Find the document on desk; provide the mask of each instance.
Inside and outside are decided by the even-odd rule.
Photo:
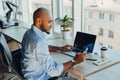
[[[97,65],[97,66],[111,62],[112,60],[107,58],[104,58],[100,59],[96,61],[93,62],[93,64]]]

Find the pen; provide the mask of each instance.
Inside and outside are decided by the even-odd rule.
[[[86,60],[95,61],[97,61],[97,59],[94,59],[86,58]]]

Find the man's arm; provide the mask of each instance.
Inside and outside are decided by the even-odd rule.
[[[49,45],[49,51],[53,52],[60,51],[68,51],[74,49],[71,45],[66,45],[61,47]]]
[[[64,72],[70,69],[71,68],[76,64],[78,64],[84,61],[85,55],[84,53],[77,53],[75,57],[73,59],[75,62],[75,64],[72,62],[72,60],[65,63],[63,63],[64,67],[63,72]]]
[[[49,45],[49,51],[51,52],[62,51],[62,47],[55,46]]]
[[[62,72],[64,72],[68,70],[74,66],[76,64],[78,64],[84,61],[85,55],[85,53],[77,53],[75,57],[74,56],[73,60],[63,63],[63,65],[64,67]],[[62,47],[53,46],[49,46],[49,51],[59,51],[57,50],[62,51],[66,51],[74,49],[73,47],[69,45],[66,45]]]

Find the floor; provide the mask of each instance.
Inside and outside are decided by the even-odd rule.
[[[8,70],[8,68],[2,65],[0,65],[0,80],[9,80],[7,79],[14,77],[12,76],[16,76],[16,74],[11,71],[10,73]],[[17,76],[14,80],[20,80]],[[1,62],[0,60],[0,64],[3,64]]]

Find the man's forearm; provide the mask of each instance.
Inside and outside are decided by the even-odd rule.
[[[63,63],[64,67],[63,72],[64,72],[68,70],[74,66],[72,62],[73,61],[69,61],[65,63]]]
[[[49,51],[54,52],[63,50],[62,49],[62,47],[54,46],[49,45]]]

